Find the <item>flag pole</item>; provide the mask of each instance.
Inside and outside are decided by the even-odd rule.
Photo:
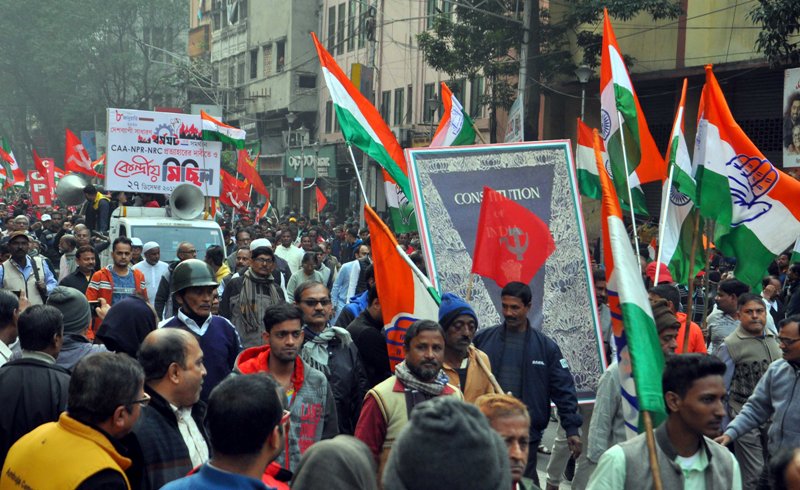
[[[669,202],[673,181],[674,165],[670,165],[667,185],[665,190],[662,185],[662,191],[664,195],[662,197],[661,216],[661,220],[659,224],[659,232],[656,250],[656,265],[654,281],[654,286],[658,285],[659,274],[660,270],[661,259],[660,255],[669,211]]]
[[[476,135],[482,144],[486,144],[487,143],[482,135],[480,131],[476,126],[473,120],[469,119],[472,127],[476,134]]]
[[[631,188],[629,182],[630,175],[627,154],[625,150],[626,147],[621,113],[618,110],[617,113],[619,124],[625,173],[625,184],[627,189],[629,209],[631,214],[633,238],[634,238],[634,248],[637,259],[637,265],[641,274],[641,260],[639,246],[638,232],[636,226],[634,207]]]
[[[474,276],[472,272],[469,273],[469,274],[466,291],[465,300],[470,303],[471,299],[473,286],[473,276]]]
[[[358,165],[354,156],[350,142],[346,142],[346,144],[356,175],[359,186],[359,188],[361,191],[364,202],[367,206],[369,204],[367,196],[365,189],[358,167]]]
[[[689,260],[689,277],[688,282],[689,294],[689,300],[687,305],[686,318],[684,324],[684,336],[682,349],[681,353],[687,353],[689,344],[690,329],[693,305],[694,285],[694,278],[693,274],[696,256],[697,238],[699,231],[699,223],[700,219],[699,212],[696,212],[694,217],[692,242]]]
[[[654,490],[662,490],[663,488],[660,477],[660,473],[655,444],[652,420],[649,411],[642,411],[642,415],[645,427],[646,439],[648,449],[650,466],[653,478],[653,484]]]

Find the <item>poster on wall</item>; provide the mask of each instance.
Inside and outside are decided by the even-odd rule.
[[[784,75],[784,90],[782,130],[783,164],[784,168],[800,167],[800,68],[786,69]],[[787,172],[794,175],[794,172]]]
[[[603,371],[602,338],[598,331],[597,307],[591,284],[590,263],[569,140],[429,149],[406,149],[410,182],[417,212],[421,246],[430,279],[440,293],[453,292],[465,298],[470,277],[484,186],[491,188],[526,208],[544,222],[555,242],[555,250],[529,283],[533,295],[528,316],[533,328],[539,329],[557,342],[569,364],[581,401],[593,400],[599,378]],[[470,303],[478,315],[479,329],[503,322],[500,300],[501,288],[491,279],[474,275]],[[516,237],[498,241],[497,246],[521,248],[536,241],[534,237]]]
[[[183,114],[119,109],[108,109],[107,146],[105,189],[109,191],[122,191],[158,194],[170,194],[177,185],[190,183],[199,187],[205,196],[220,196],[220,171],[221,141],[202,141],[202,125],[200,116]]]

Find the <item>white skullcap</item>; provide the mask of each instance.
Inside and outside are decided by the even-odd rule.
[[[132,239],[131,237],[132,247],[142,247],[143,245],[143,243],[141,239],[134,237]]]
[[[151,241],[144,244],[142,253],[144,254],[151,250],[155,248],[160,248],[159,244],[155,241]],[[141,243],[140,239],[139,242]]]
[[[251,241],[250,248],[251,251],[255,249],[255,248],[267,246],[266,247],[272,248],[271,243],[268,239],[264,238],[260,238],[255,240]]]

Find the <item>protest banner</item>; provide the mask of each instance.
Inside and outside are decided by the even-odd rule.
[[[406,150],[412,191],[417,212],[421,246],[428,269],[428,276],[439,293],[453,292],[465,298],[473,259],[483,187],[488,186],[532,212],[547,225],[555,243],[555,250],[529,284],[533,294],[529,318],[533,328],[541,329],[559,344],[574,376],[580,401],[593,400],[599,376],[603,373],[602,352],[603,348],[591,278],[589,255],[579,202],[577,183],[569,141],[551,141],[477,146]],[[501,324],[500,288],[492,279],[475,276],[470,303],[477,313],[480,328]],[[505,247],[511,252],[523,252],[537,240],[509,223],[508,236],[498,238],[497,247]]]
[[[48,183],[48,178],[35,171],[28,171],[28,180],[30,185],[31,199],[34,205],[41,206],[48,206],[52,205],[52,187]]]
[[[201,117],[197,115],[118,109],[108,109],[108,147],[105,169],[105,189],[112,191],[127,191],[169,195],[175,187],[184,183],[191,183],[199,187],[205,196],[220,196],[220,173],[221,141],[203,141]]]
[[[800,167],[800,68],[793,68],[784,70],[784,98],[783,129],[782,148],[783,146],[783,168]]]

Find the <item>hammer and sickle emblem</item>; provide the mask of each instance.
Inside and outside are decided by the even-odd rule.
[[[506,249],[511,253],[515,255],[518,261],[522,261],[529,244],[528,234],[516,227],[508,227],[508,236],[500,237],[500,243],[505,245]],[[523,237],[525,243],[521,243],[520,237]]]

